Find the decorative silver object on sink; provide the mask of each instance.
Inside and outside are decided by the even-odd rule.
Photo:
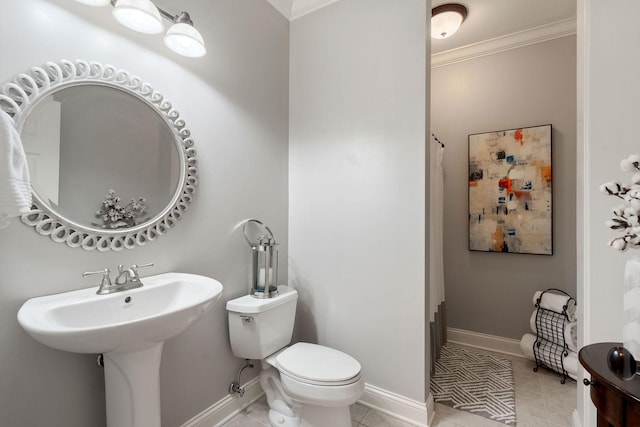
[[[22,222],[35,228],[36,232],[73,247],[102,251],[130,249],[154,240],[165,233],[180,219],[191,202],[197,185],[196,153],[190,131],[170,102],[139,77],[110,65],[80,60],[45,63],[17,75],[12,82],[5,83],[0,90],[0,108],[11,116],[25,148],[30,168],[34,200],[33,212],[22,216]],[[95,195],[115,187],[125,201],[144,195],[148,218],[130,226],[109,229],[95,223]]]

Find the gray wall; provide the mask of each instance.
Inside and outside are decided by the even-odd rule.
[[[423,0],[350,0],[338,2],[291,22],[290,147],[290,280],[300,290],[299,337],[344,350],[362,363],[366,383],[419,402],[425,402],[428,388],[425,320],[426,222],[425,175],[426,171],[425,135],[428,128],[425,79],[428,50],[426,17],[428,6]]]
[[[431,84],[431,110],[432,130],[446,145],[444,157],[445,180],[444,185],[444,246],[447,319],[449,327],[517,339],[529,330],[529,318],[533,310],[532,297],[536,289],[561,288],[576,297],[576,227],[575,223],[576,179],[576,37],[571,36],[433,69]],[[467,138],[470,134],[552,123],[553,201],[553,256],[473,252],[468,250],[468,213],[467,194],[468,147]]]
[[[96,277],[83,279],[80,272],[125,264],[155,262],[155,267],[144,271],[145,275],[178,270],[217,278],[225,286],[223,297],[198,323],[165,344],[161,369],[161,384],[163,427],[178,426],[227,395],[227,388],[242,363],[230,353],[224,301],[246,293],[250,252],[238,224],[251,216],[266,221],[281,242],[281,259],[287,260],[288,110],[289,23],[264,0],[158,1],[158,5],[171,11],[188,10],[206,41],[209,55],[201,59],[189,59],[177,56],[163,46],[162,37],[137,34],[117,24],[108,8],[100,9],[65,0],[0,0],[0,82],[5,82],[34,65],[53,60],[82,58],[112,64],[142,77],[171,101],[191,130],[198,151],[199,185],[195,200],[176,227],[147,246],[116,253],[89,252],[56,243],[17,221],[0,233],[0,422],[4,426],[39,427],[43,426],[98,427],[105,424],[103,371],[95,363],[95,355],[80,355],[53,350],[36,342],[22,330],[16,320],[17,310],[27,298],[97,285]],[[286,281],[286,262],[279,274]]]

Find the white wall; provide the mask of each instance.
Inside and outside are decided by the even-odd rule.
[[[610,217],[612,208],[617,204],[614,199],[599,192],[599,184],[615,179],[628,183],[630,176],[619,169],[619,161],[631,154],[640,153],[637,134],[640,134],[640,82],[637,71],[640,66],[640,29],[634,19],[640,12],[640,3],[634,0],[618,0],[613,10],[607,2],[578,0],[578,17],[579,33],[578,126],[581,149],[578,155],[578,181],[584,184],[579,190],[577,207],[578,217],[578,284],[581,315],[584,321],[579,332],[580,346],[596,342],[619,342],[622,338],[623,278],[624,262],[637,253],[620,253],[606,245],[608,240],[615,236],[615,232],[605,227],[604,222]],[[596,424],[595,412],[586,387],[579,387],[579,413],[582,418],[582,426],[589,427]]]
[[[52,60],[80,58],[110,63],[140,76],[173,103],[190,129],[198,151],[199,185],[195,200],[176,227],[156,241],[138,248],[117,253],[88,252],[56,243],[18,222],[0,233],[0,425],[38,427],[46,425],[76,427],[105,425],[103,370],[95,365],[95,355],[78,355],[50,349],[36,342],[17,325],[16,312],[27,298],[97,285],[96,277],[83,279],[80,272],[125,264],[155,262],[155,267],[144,271],[145,275],[178,270],[202,274],[221,280],[225,288],[223,297],[202,320],[165,344],[161,369],[161,386],[163,426],[178,426],[227,395],[227,389],[243,361],[234,358],[230,352],[224,301],[246,293],[250,252],[238,224],[251,216],[267,222],[281,242],[281,258],[287,260],[288,116],[288,73],[289,23],[264,0],[158,1],[158,5],[171,11],[188,10],[206,41],[209,54],[201,60],[178,57],[163,46],[162,37],[137,34],[117,24],[108,8],[96,9],[68,0],[0,0],[0,83],[33,66]],[[286,281],[286,266],[283,262],[281,276]]]
[[[426,201],[425,196],[427,112],[425,102],[427,70],[426,2],[422,0],[349,0],[335,3],[291,23],[290,144],[290,283],[300,291],[298,337],[343,350],[360,360],[366,383],[424,403],[428,389],[425,318]]]
[[[435,68],[431,80],[431,129],[445,145],[444,160],[444,245],[447,321],[449,327],[516,339],[530,330],[529,321],[533,311],[532,296],[537,289],[558,288],[576,296],[575,260],[576,256],[575,203],[576,179],[576,39],[573,35]],[[468,251],[468,135],[545,124],[552,124],[553,208],[553,256]]]

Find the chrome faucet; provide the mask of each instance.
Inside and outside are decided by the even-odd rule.
[[[125,269],[122,264],[118,265],[118,274],[115,280],[115,286],[127,286],[127,289],[130,289],[142,286],[142,282],[141,281],[138,272],[138,268],[151,266],[155,265],[152,263],[140,265],[134,264],[129,268]]]
[[[120,286],[125,285],[128,283],[139,283],[140,281],[138,273],[135,269],[135,265],[128,269],[124,269],[121,263],[118,267],[118,274],[115,280],[115,285]]]
[[[99,271],[88,272],[83,272],[81,276],[85,277],[89,275],[103,274],[102,280],[98,290],[96,293],[100,295],[107,294],[112,292],[113,285],[110,278],[110,271],[107,267],[103,270]]]
[[[143,285],[138,273],[138,268],[151,266],[155,265],[152,262],[147,264],[139,265],[134,264],[129,268],[125,269],[123,265],[118,265],[118,274],[113,284],[110,278],[110,271],[108,268],[101,271],[87,272],[82,273],[83,277],[95,274],[104,274],[99,288],[96,294],[103,295],[123,291],[140,287]]]

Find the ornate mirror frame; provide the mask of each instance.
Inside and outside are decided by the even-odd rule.
[[[195,192],[197,183],[196,154],[190,132],[176,110],[172,109],[172,104],[139,77],[108,64],[104,65],[98,62],[79,60],[71,61],[62,59],[58,62],[47,62],[41,67],[32,67],[28,72],[18,74],[12,82],[5,83],[0,90],[0,108],[12,118],[15,127],[19,133],[33,107],[46,96],[66,87],[91,84],[113,87],[132,95],[141,100],[165,120],[173,135],[179,157],[180,168],[179,181],[176,191],[168,205],[163,208],[161,212],[148,221],[130,228],[108,230],[88,227],[63,216],[47,205],[33,188],[33,204],[32,211],[21,218],[24,224],[34,227],[39,234],[48,236],[55,242],[65,243],[71,247],[81,247],[86,250],[97,250],[101,251],[130,249],[154,240],[165,233],[180,219],[190,203]]]

